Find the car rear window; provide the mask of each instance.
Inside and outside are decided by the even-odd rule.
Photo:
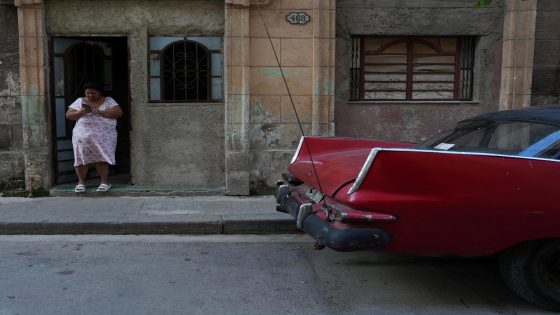
[[[455,129],[443,133],[427,141],[417,145],[417,148],[450,151],[478,152],[510,155],[552,158],[556,158],[560,149],[560,127],[554,125],[542,123],[521,121],[469,121],[460,123]]]

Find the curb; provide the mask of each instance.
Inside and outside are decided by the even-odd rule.
[[[0,222],[0,235],[76,235],[97,234],[120,235],[157,234],[172,234],[183,235],[206,234],[275,234],[302,233],[296,227],[293,220],[285,219],[268,219],[254,220],[224,216],[221,220],[203,220],[179,222],[24,222],[20,223]]]

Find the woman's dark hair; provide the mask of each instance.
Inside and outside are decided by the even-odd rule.
[[[87,89],[92,89],[97,91],[101,93],[102,94],[104,94],[104,89],[102,84],[98,82],[92,81],[88,81],[83,84],[83,91],[85,91]]]

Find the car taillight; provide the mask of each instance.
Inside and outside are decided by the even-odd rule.
[[[397,222],[397,217],[393,215],[384,213],[374,212],[348,211],[341,210],[333,206],[327,205],[325,210],[328,214],[329,219],[336,221],[350,223],[357,223],[380,222]]]

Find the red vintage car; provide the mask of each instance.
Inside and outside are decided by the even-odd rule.
[[[560,180],[560,107],[550,106],[522,110],[502,111],[483,115],[459,122],[455,128],[419,145],[362,139],[327,137],[303,137],[277,192],[278,211],[290,213],[295,219],[297,226],[314,238],[318,248],[327,247],[340,251],[373,249],[391,252],[427,255],[449,255],[476,256],[500,254],[500,267],[503,278],[513,291],[533,303],[551,310],[560,310],[560,206],[556,194]]]

